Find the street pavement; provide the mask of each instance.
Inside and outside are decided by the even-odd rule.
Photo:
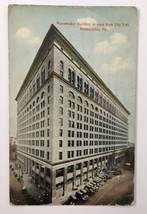
[[[77,202],[77,205],[130,205],[133,203],[134,197],[134,184],[133,180],[134,176],[133,171],[127,170],[122,170],[122,174],[120,175],[115,176],[110,180],[107,181],[99,190],[99,191],[90,196],[90,198],[85,202],[80,202],[82,201]]]
[[[134,175],[132,170],[128,170],[124,169],[126,170],[122,170],[122,174],[117,176],[115,176],[110,180],[109,180],[101,187],[99,191],[90,196],[88,201],[84,202],[78,201],[77,204],[78,205],[129,205],[133,202],[134,196],[133,191],[134,187],[133,178]],[[17,178],[15,174],[19,175],[20,173],[15,165],[11,163],[12,167],[10,170],[10,203],[14,205],[40,205],[47,204],[51,206],[54,205],[61,205],[63,200],[64,202],[66,198],[68,198],[70,194],[63,197],[58,198],[53,202],[55,203],[49,203],[49,199],[44,197],[44,191],[40,189],[32,182],[31,177],[28,176],[28,174],[23,173],[23,180],[18,181],[18,176]],[[13,172],[12,169],[13,168],[14,168]],[[25,189],[23,192],[23,188]]]

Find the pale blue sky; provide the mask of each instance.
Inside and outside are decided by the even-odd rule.
[[[85,59],[100,77],[108,86],[112,91],[121,101],[131,113],[129,120],[129,142],[135,142],[135,94],[137,58],[137,31],[138,27],[137,20],[137,12],[135,8],[127,7],[80,7],[61,7],[39,6],[13,6],[9,11],[9,46],[10,78],[10,136],[16,136],[16,105],[15,98],[24,79],[39,48],[41,43],[50,27],[53,23]],[[101,31],[97,31],[93,32],[89,31],[82,31],[78,25],[73,26],[59,25],[56,22],[64,22],[104,24],[107,31],[102,31],[102,26],[100,27]],[[106,28],[106,23],[114,25]],[[90,28],[95,28],[91,26]]]

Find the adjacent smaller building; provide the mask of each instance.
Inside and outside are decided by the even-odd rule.
[[[9,150],[10,154],[10,160],[16,160],[17,158],[17,138],[13,137],[10,137],[10,146]]]

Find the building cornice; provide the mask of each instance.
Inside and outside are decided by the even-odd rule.
[[[79,65],[79,67],[85,71],[86,71],[87,76],[88,75],[95,81],[103,88],[121,105],[128,115],[130,114],[130,113],[121,102],[113,93],[107,86],[104,82],[96,73],[92,68],[81,55],[73,46],[53,24],[52,24],[43,41],[37,53],[25,79],[24,80],[20,89],[16,97],[16,101],[17,101],[23,89],[27,86],[28,82],[28,80],[32,75],[34,72],[38,70],[42,61],[46,56],[46,52],[47,54],[49,50],[55,41],[60,44],[61,48],[65,50]]]

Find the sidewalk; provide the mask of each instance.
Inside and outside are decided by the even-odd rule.
[[[32,199],[36,199],[35,200],[38,204],[43,203],[43,198],[45,194],[44,195],[44,190],[40,189],[32,182],[32,178],[26,173],[23,173],[23,175],[21,179],[19,180],[17,179],[21,176],[19,175],[22,175],[22,171],[17,166],[17,162],[10,162],[11,168],[15,169],[14,170],[13,173],[21,187],[19,191],[23,191],[24,190],[28,196],[28,198]]]
[[[29,195],[31,195],[34,199],[38,200],[40,198],[44,191],[40,189],[36,186],[37,185],[33,183],[32,180],[32,179],[28,174],[24,173],[23,176],[23,185],[27,191]]]

